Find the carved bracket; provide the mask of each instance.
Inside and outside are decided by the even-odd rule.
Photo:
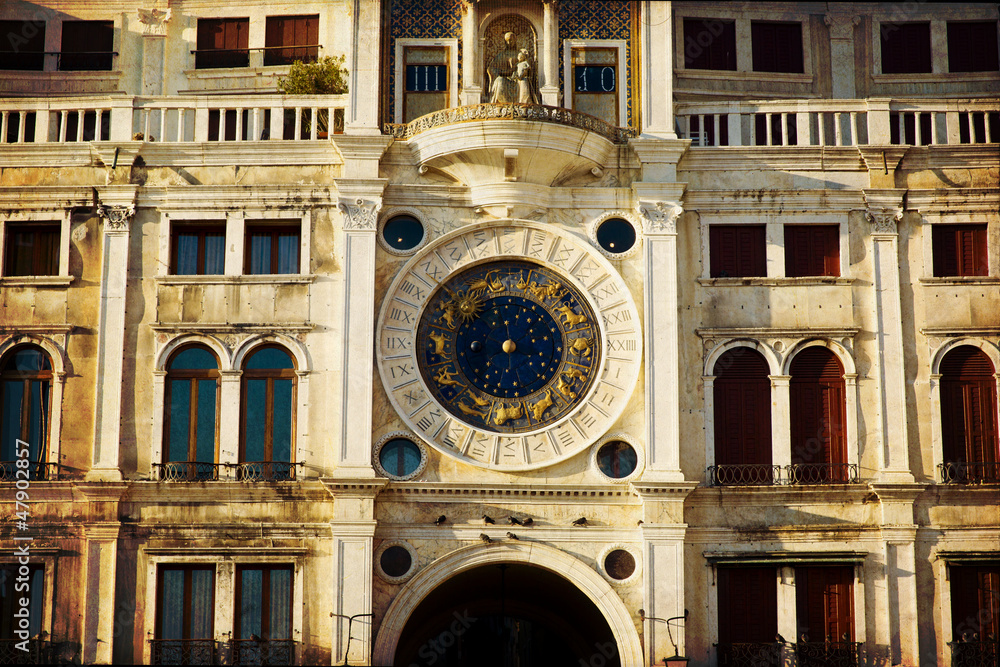
[[[382,207],[382,198],[373,199],[355,198],[342,198],[338,204],[338,208],[344,215],[344,230],[376,230],[378,213]]]
[[[135,212],[135,204],[121,205],[108,205],[100,204],[97,209],[98,215],[105,220],[105,228],[109,231],[116,231],[127,232],[129,229],[130,221]]]
[[[683,209],[680,205],[673,202],[666,202],[660,201],[654,202],[640,201],[636,207],[643,220],[644,231],[648,234],[676,234],[677,230],[676,222],[678,217],[683,213]]]

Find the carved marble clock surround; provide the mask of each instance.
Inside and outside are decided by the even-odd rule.
[[[534,469],[558,463],[584,450],[608,431],[628,404],[638,378],[642,349],[638,312],[627,285],[609,261],[585,239],[551,226],[528,221],[503,220],[461,228],[428,244],[404,266],[389,287],[378,320],[377,362],[387,396],[403,421],[423,440],[440,452],[478,466],[506,471]],[[420,370],[418,330],[425,317],[440,315],[439,286],[474,266],[513,261],[535,263],[573,288],[596,316],[596,374],[587,391],[577,396],[575,404],[557,420],[530,431],[502,434],[469,424],[439,402]]]

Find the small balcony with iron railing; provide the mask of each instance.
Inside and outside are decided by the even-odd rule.
[[[963,485],[982,484],[1000,484],[1000,462],[959,462],[944,462],[938,465],[941,482],[945,484]]]
[[[6,461],[0,462],[0,482],[14,482],[21,478],[31,481],[55,481],[60,478],[61,466],[55,463],[35,462],[28,462],[25,458],[18,461]],[[18,464],[27,463],[26,467]]]
[[[17,638],[10,639],[0,639],[0,665],[30,665],[53,664],[68,664],[53,652],[53,646],[50,641],[38,639],[21,640]]]
[[[952,667],[1000,667],[1000,639],[991,635],[982,640],[977,633],[968,633],[959,640],[947,643],[951,649]]]
[[[845,640],[812,642],[805,635],[797,644],[785,641],[779,636],[774,642],[765,642],[720,643],[715,645],[719,667],[860,667],[866,664],[863,643]]]
[[[744,101],[720,102],[683,102],[676,105],[678,135],[692,140],[692,147],[844,147],[870,145],[945,145],[994,144],[1000,141],[1000,103],[993,99],[979,100],[957,100],[826,99],[818,100]]]
[[[707,482],[709,486],[741,486],[745,487],[754,486],[793,485],[799,486],[837,484],[860,484],[859,468],[857,464],[843,463],[797,463],[783,466],[767,464],[724,464],[709,466],[707,470]]]
[[[266,481],[271,482],[294,481],[301,476],[297,469],[305,464],[300,462],[264,461],[232,463],[222,463],[191,461],[175,461],[163,463],[152,463],[153,481],[174,482],[211,482],[223,480],[253,482]]]
[[[295,664],[296,641],[292,640],[279,640],[255,639],[220,641],[209,639],[150,639],[150,663],[154,665],[217,665],[266,666],[291,665]]]

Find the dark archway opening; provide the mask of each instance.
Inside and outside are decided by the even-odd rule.
[[[618,667],[621,663],[611,629],[596,606],[575,586],[563,577],[543,569],[522,564],[486,565],[458,574],[428,595],[412,613],[399,639],[394,665],[398,667],[424,666],[447,667],[568,667],[591,666]]]

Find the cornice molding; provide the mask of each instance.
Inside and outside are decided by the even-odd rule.
[[[0,209],[9,211],[14,210],[49,210],[58,211],[70,208],[90,206],[94,205],[94,188],[90,186],[42,186],[0,186]],[[1,156],[5,151],[0,151]]]
[[[832,211],[846,212],[866,208],[863,191],[850,189],[840,190],[818,189],[795,190],[775,189],[749,189],[745,190],[690,190],[685,194],[684,203],[686,211],[743,213],[767,211],[779,211],[783,213],[805,212],[824,213],[828,214]]]
[[[137,202],[138,207],[153,207],[166,212],[195,209],[223,211],[235,207],[241,210],[265,209],[302,210],[315,206],[332,206],[334,202],[330,186],[325,184],[263,184],[251,186],[235,185],[162,186],[142,187]]]
[[[528,501],[539,504],[562,502],[568,499],[580,504],[635,504],[638,498],[630,485],[597,484],[593,485],[545,484],[533,485],[529,484],[483,483],[478,484],[411,482],[391,482],[384,488],[383,495],[392,499],[443,502],[467,502],[471,499],[487,498],[509,502],[515,500],[522,502]]]
[[[680,159],[677,168],[679,174],[691,171],[736,171],[740,172],[765,170],[784,171],[865,171],[866,167],[856,147],[782,146],[770,147],[732,146],[728,147],[693,147]]]

